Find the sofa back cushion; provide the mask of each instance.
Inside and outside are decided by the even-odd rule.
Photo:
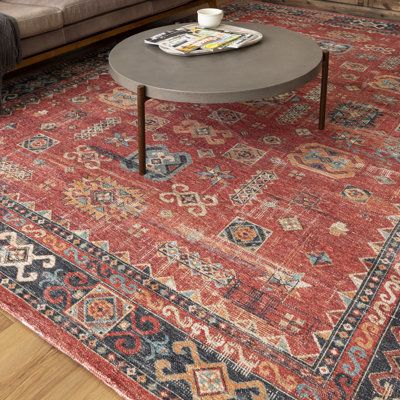
[[[89,18],[134,5],[146,1],[144,0],[6,0],[11,3],[25,5],[52,7],[57,9],[62,13],[64,25],[72,24]]]

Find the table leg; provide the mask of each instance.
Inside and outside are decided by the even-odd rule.
[[[329,51],[324,50],[322,60],[322,67],[321,90],[320,104],[319,121],[319,129],[321,130],[325,129],[326,110],[327,94],[328,84],[329,62]]]
[[[146,171],[146,151],[145,128],[145,112],[146,92],[146,87],[140,84],[137,88],[137,137],[138,151],[139,175],[145,175]]]

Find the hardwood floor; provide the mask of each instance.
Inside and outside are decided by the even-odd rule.
[[[48,344],[44,340],[0,309],[0,400],[116,400],[120,398],[115,392],[74,361]]]

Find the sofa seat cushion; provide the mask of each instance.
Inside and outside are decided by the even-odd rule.
[[[51,5],[51,7],[59,8],[57,9],[63,13],[64,25],[68,25],[116,10],[122,9],[145,1],[146,0],[6,0],[15,4],[25,4],[43,6]]]
[[[71,25],[64,26],[63,31],[67,42],[73,42],[100,32],[108,30],[143,18],[152,14],[151,2],[146,1],[141,3],[94,17],[83,21],[77,22]]]
[[[20,30],[21,38],[29,37],[63,28],[63,16],[58,8],[13,3],[8,1],[0,1],[0,12],[13,17],[16,19]]]
[[[38,35],[26,38],[21,41],[23,59],[46,51],[66,44],[64,31],[62,29],[58,29],[53,31]]]

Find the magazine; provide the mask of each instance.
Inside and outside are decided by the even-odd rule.
[[[228,46],[228,47],[235,48],[239,48],[245,44],[246,43],[254,39],[256,35],[252,34],[246,34],[234,41],[229,43]]]
[[[178,28],[176,29],[170,30],[153,36],[149,38],[144,41],[146,44],[157,45],[158,45],[167,40],[184,34],[188,31],[184,28]]]
[[[237,34],[206,31],[200,32],[193,32],[193,39],[184,45],[176,48],[176,50],[186,53],[188,53],[198,49],[209,50],[211,51],[239,39],[242,35]]]
[[[145,43],[153,45],[166,45],[181,53],[186,54],[200,49],[212,52],[213,51],[225,47],[239,48],[248,40],[250,35],[231,31],[228,29],[209,29],[202,28],[195,24],[191,24],[186,26],[167,31],[153,36],[145,40]]]

